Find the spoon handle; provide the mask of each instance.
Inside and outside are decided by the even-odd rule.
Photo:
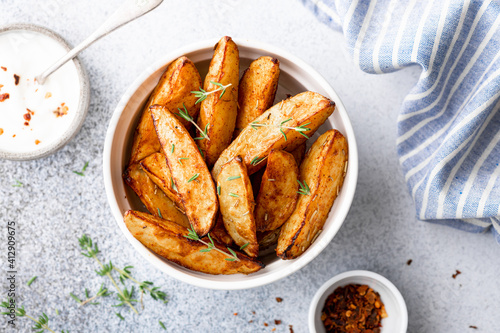
[[[87,38],[61,58],[36,78],[36,79],[39,84],[43,84],[48,76],[58,69],[68,61],[72,59],[80,52],[96,41],[129,22],[149,12],[161,4],[164,0],[126,0],[124,4],[119,7],[102,25]]]

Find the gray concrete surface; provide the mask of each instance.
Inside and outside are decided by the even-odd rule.
[[[352,65],[344,49],[342,35],[323,26],[298,1],[230,1],[167,0],[158,9],[100,41],[82,54],[81,59],[90,76],[92,90],[90,112],[81,131],[72,142],[53,156],[41,160],[26,162],[0,161],[0,262],[1,298],[5,300],[7,289],[7,220],[17,221],[18,299],[30,314],[37,315],[44,311],[50,318],[50,327],[59,332],[64,329],[74,332],[162,332],[159,319],[165,324],[168,332],[270,332],[275,327],[277,332],[289,332],[289,324],[297,332],[307,332],[307,314],[310,301],[320,285],[336,274],[353,269],[373,270],[389,278],[402,292],[409,308],[409,332],[499,332],[500,284],[499,247],[490,234],[472,234],[416,220],[413,205],[399,168],[395,146],[397,113],[404,97],[417,80],[421,69],[415,67],[382,76],[364,74]],[[342,228],[330,245],[310,264],[292,276],[270,285],[245,291],[216,291],[201,289],[175,280],[158,271],[139,256],[118,229],[107,204],[102,177],[102,150],[108,122],[121,95],[141,71],[166,53],[199,40],[217,38],[224,35],[258,40],[278,46],[299,56],[321,73],[338,92],[348,110],[358,139],[360,164],[357,192],[350,212]],[[118,266],[133,265],[135,278],[152,280],[170,295],[170,303],[163,305],[146,297],[141,315],[133,315],[127,308],[112,308],[112,298],[104,299],[101,305],[80,307],[68,296],[71,291],[83,298],[84,287],[94,293],[104,280],[95,274],[96,264],[81,255],[76,239],[84,233],[89,234],[100,246],[102,259],[111,260]],[[0,23],[29,22],[52,28],[74,45],[87,36],[119,5],[120,1],[20,0],[1,0]],[[27,319],[19,319],[17,329],[7,329],[7,322],[1,319],[0,331],[29,333],[31,324]],[[74,174],[72,170],[80,170],[86,161],[90,162],[84,178]],[[39,277],[29,288],[25,284],[34,274]],[[458,268],[462,273],[453,280],[452,276]],[[120,312],[126,320],[121,321],[114,313]],[[17,180],[23,183],[23,187],[13,187]],[[277,303],[275,297],[283,297],[283,302]],[[274,324],[275,319],[283,321],[279,326]]]

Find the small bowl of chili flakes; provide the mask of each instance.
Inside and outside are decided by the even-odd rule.
[[[309,326],[310,332],[323,333],[335,332],[342,333],[406,333],[408,322],[408,315],[405,302],[399,290],[386,278],[374,272],[359,270],[341,273],[327,281],[316,293],[311,303],[309,311]]]

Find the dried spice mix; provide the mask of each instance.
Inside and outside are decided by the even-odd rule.
[[[381,320],[387,316],[384,305],[381,300],[379,294],[366,285],[351,284],[344,287],[338,287],[333,293],[328,296],[323,309],[321,318],[325,326],[327,332],[344,333],[380,333]]]

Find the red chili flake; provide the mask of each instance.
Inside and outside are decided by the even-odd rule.
[[[18,85],[19,84],[20,76],[15,74],[14,73],[13,77],[14,75],[15,85]]]
[[[268,324],[269,323],[264,322],[264,326],[266,326],[267,328]]]
[[[381,320],[387,316],[384,305],[380,299],[380,295],[367,285],[351,284],[344,287],[339,287],[331,294],[328,297],[323,308],[321,318],[327,332],[349,333],[369,331],[375,333],[380,333]]]
[[[280,320],[274,320],[274,321],[276,325],[279,325],[283,322]]]
[[[276,301],[279,303],[280,303],[284,300],[280,297],[276,297]]]
[[[25,120],[30,121],[31,119],[31,115],[29,112],[23,115],[23,116]]]
[[[4,131],[1,127],[0,129],[0,134],[1,136],[4,132]]]
[[[294,325],[289,325],[289,327],[290,333],[294,333],[293,326]]]
[[[27,112],[32,115],[33,115],[35,114],[36,113],[28,108],[26,108]]]
[[[35,140],[35,144],[37,145],[42,142],[39,140]]]
[[[2,66],[3,67],[0,67],[2,70],[7,71],[7,68]]]
[[[57,116],[55,117],[61,117],[65,115],[67,115],[69,108],[63,104],[65,104],[66,103],[62,103],[60,107],[56,108],[58,109],[52,112]]]
[[[252,314],[255,315],[257,313],[254,311],[252,311]]]
[[[456,273],[451,276],[453,277],[451,278],[456,279],[456,278],[460,273],[461,275],[461,271],[457,270],[456,269]]]
[[[237,316],[239,314],[236,312],[232,315]]]
[[[16,137],[16,134],[14,134],[13,137]]]
[[[10,98],[10,97],[9,93],[3,93],[5,94],[0,94],[0,102],[6,101],[5,100]]]
[[[5,85],[0,84],[0,91],[1,89],[1,88]]]
[[[470,324],[469,328],[476,329],[477,331],[478,327],[477,326],[471,325]]]
[[[247,323],[253,323],[253,320],[251,320]]]
[[[25,127],[26,126],[29,126],[29,122],[24,122]]]
[[[411,259],[410,258],[407,262],[408,267],[410,265],[411,265],[413,260]]]

